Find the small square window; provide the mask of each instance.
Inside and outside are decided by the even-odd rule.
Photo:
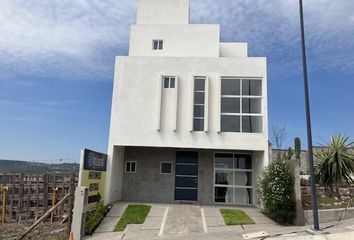
[[[163,48],[163,40],[153,40],[153,50],[162,50]]]
[[[165,77],[163,78],[164,82],[164,88],[175,88],[175,77],[172,77],[168,76],[170,77]]]
[[[170,162],[161,162],[160,167],[160,174],[171,174],[172,172],[172,163]]]
[[[126,162],[125,163],[125,172],[128,173],[135,173],[136,171],[136,164],[138,164],[134,161],[128,161]]]

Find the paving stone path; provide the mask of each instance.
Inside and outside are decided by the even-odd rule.
[[[203,232],[201,212],[200,206],[196,205],[182,204],[171,204],[167,217],[166,224],[163,234],[165,236],[170,236],[175,235],[179,236],[184,235]]]

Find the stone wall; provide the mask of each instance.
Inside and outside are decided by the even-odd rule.
[[[334,222],[339,220],[343,214],[344,209],[342,208],[338,208],[340,209],[328,209],[320,210],[318,211],[319,215],[319,222],[321,223]],[[313,224],[313,214],[312,210],[306,210],[304,211],[305,223],[308,224]],[[348,208],[343,218],[344,219],[350,219],[354,218],[354,208]]]
[[[302,150],[300,156],[300,174],[303,175],[308,175],[309,173],[308,155],[307,150]],[[287,149],[272,149],[272,160],[276,160],[279,152],[282,154],[286,153],[287,151]],[[325,147],[315,146],[314,145],[313,150],[314,153],[324,148]],[[349,149],[349,154],[350,152],[353,156],[354,154],[354,149]],[[314,155],[314,160],[316,161],[315,157]]]
[[[307,150],[302,150],[300,156],[300,174],[308,174],[309,170],[308,161]],[[272,160],[276,160],[279,152],[281,153],[279,154],[283,154],[287,152],[287,150],[281,149],[272,149]]]
[[[354,185],[351,186],[339,188],[339,196],[338,201],[340,201],[344,203],[346,203],[348,199],[353,198],[354,198]],[[318,197],[324,197],[328,195],[325,188],[323,187],[318,187],[320,186],[316,187]],[[302,185],[301,190],[302,195],[309,195],[311,194],[311,190],[310,186],[303,186]]]
[[[175,178],[175,167],[176,149],[170,148],[159,148],[137,147],[126,147],[125,157],[125,161],[137,161],[136,173],[123,173],[123,179],[122,200],[128,201],[157,202],[174,202]],[[198,167],[198,203],[205,204],[213,204],[213,150],[195,150],[199,152]],[[160,162],[172,162],[173,169],[172,174],[160,174]]]

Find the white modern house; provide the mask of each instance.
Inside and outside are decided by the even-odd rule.
[[[267,74],[265,57],[248,57],[247,43],[221,42],[219,25],[209,24],[205,25],[189,23],[189,0],[139,0],[136,24],[131,26],[129,55],[116,57],[108,154],[107,172],[106,203],[122,200],[132,201],[167,202],[184,201],[211,204],[216,203],[257,205],[256,192],[258,172],[268,164]]]

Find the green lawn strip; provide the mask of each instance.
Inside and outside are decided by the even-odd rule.
[[[150,210],[151,206],[149,205],[128,205],[122,216],[116,226],[114,230],[115,231],[124,231],[125,228],[127,224],[140,224],[144,223],[145,219],[147,216]]]
[[[233,225],[250,224],[254,224],[254,222],[246,213],[241,210],[233,209],[220,209],[220,211],[224,219],[225,224],[228,225]]]

